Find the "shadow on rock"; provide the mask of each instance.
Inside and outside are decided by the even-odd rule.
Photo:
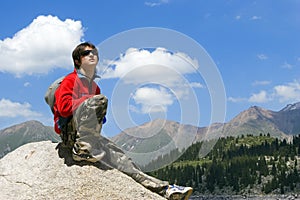
[[[60,158],[64,159],[64,163],[68,166],[76,165],[81,167],[87,165],[94,166],[102,170],[107,170],[114,169],[111,167],[106,165],[105,163],[99,162],[94,163],[86,161],[74,161],[72,157],[72,148],[67,146],[62,143],[58,143],[58,144],[55,149],[58,150],[58,154]]]

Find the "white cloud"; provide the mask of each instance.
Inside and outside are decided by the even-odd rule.
[[[292,69],[293,67],[294,66],[286,62],[281,66],[281,68],[288,69]]]
[[[0,117],[12,118],[19,117],[24,117],[29,119],[32,118],[42,116],[40,113],[36,112],[31,110],[31,106],[30,104],[25,102],[26,103],[13,102],[7,99],[1,99],[0,102],[0,108],[1,112],[0,113]]]
[[[202,84],[198,82],[192,82],[187,85],[193,88],[204,88],[206,87]]]
[[[265,60],[269,58],[264,54],[258,54],[257,57],[261,60]]]
[[[258,16],[253,16],[252,15],[251,20],[259,20],[263,18],[259,16]]]
[[[72,64],[71,53],[75,46],[80,42],[83,35],[83,29],[80,21],[76,21],[69,19],[62,21],[57,17],[49,15],[50,16],[39,16],[33,20],[31,24],[18,32],[11,38],[7,38],[3,40],[0,40],[0,57],[1,61],[0,66],[0,71],[14,74],[17,76],[21,76],[25,74],[47,73],[52,69],[57,67],[64,68],[69,68]]]
[[[270,100],[267,95],[267,92],[263,90],[258,93],[254,94],[253,93],[249,99],[249,102],[256,103],[264,103],[269,101]]]
[[[25,82],[24,85],[24,87],[28,87],[31,86],[30,82]]]
[[[299,82],[295,80],[294,82],[291,82],[285,85],[279,85],[274,87],[275,94],[273,95],[278,98],[279,98],[279,101],[282,102],[288,102],[299,101],[300,99],[300,84]]]
[[[245,98],[237,97],[239,98],[232,97],[228,97],[228,101],[231,102],[235,103],[247,101],[247,99]]]
[[[145,2],[145,5],[151,7],[162,6],[160,5],[169,3],[169,0],[160,0],[156,2]]]
[[[240,20],[241,18],[240,14],[239,16],[238,14],[235,18],[236,20]]]
[[[272,90],[268,91],[263,90],[258,93],[252,94],[248,99],[246,98],[238,98],[230,97],[229,96],[228,101],[235,103],[249,101],[247,102],[258,103],[264,103],[272,101],[276,101],[289,103],[298,102],[300,101],[300,83],[297,79],[295,81],[287,83],[288,84],[277,85],[272,88]],[[258,81],[254,84],[258,85],[269,84],[269,81]]]
[[[168,92],[165,88],[161,87],[157,89],[157,88],[146,87],[142,87],[142,88],[137,89],[135,93],[131,96],[136,103],[141,105],[141,112],[145,114],[145,113],[162,112],[166,112],[168,106],[173,104],[173,98],[172,94]]]
[[[197,60],[194,60],[187,55],[181,52],[176,53],[172,53],[163,48],[158,48],[151,52],[147,50],[143,49],[129,48],[124,55],[121,55],[119,60],[113,61],[105,61],[115,67],[107,69],[102,76],[102,78],[122,78],[128,79],[127,81],[135,82],[135,81],[139,84],[140,80],[144,80],[150,76],[152,81],[156,77],[160,80],[166,79],[166,74],[162,72],[173,71],[174,76],[176,72],[178,75],[191,73],[195,73],[195,71],[198,67],[198,63]],[[134,76],[138,78],[138,80],[134,80],[128,77],[128,74],[131,74],[134,73]],[[172,77],[168,76],[168,79],[172,79]]]
[[[252,94],[249,98],[237,97],[238,98],[233,97],[229,97],[228,100],[229,102],[238,103],[243,102],[260,103],[264,103],[269,101],[273,99],[270,97],[269,96],[266,91],[263,90],[258,93]]]
[[[152,84],[159,85],[170,90],[177,99],[180,100],[188,98],[194,88],[205,88],[201,83],[192,81],[186,77],[186,75],[198,73],[198,61],[189,57],[189,56],[182,52],[172,53],[163,48],[157,48],[152,50],[144,49],[129,48],[118,60],[112,61],[109,60],[105,61],[104,65],[109,65],[109,68],[105,69],[102,75],[102,79],[116,78],[120,78],[122,84],[136,85],[136,86]],[[135,104],[141,104],[141,113],[144,113],[148,111],[154,112],[158,112],[158,110],[167,110],[167,106],[170,106],[173,102],[170,95],[164,89],[151,89],[143,87],[133,95]],[[153,97],[148,93],[153,93],[160,98],[160,103],[161,104],[154,105],[158,102],[153,102]],[[135,107],[132,111],[137,111],[137,105]],[[139,101],[143,98],[143,101]],[[162,99],[164,96],[165,100]],[[160,108],[156,106],[159,105]]]
[[[271,84],[271,81],[259,81],[257,80],[253,82],[252,85],[255,86],[263,85],[267,85]]]

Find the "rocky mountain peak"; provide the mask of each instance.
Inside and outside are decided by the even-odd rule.
[[[20,124],[14,125],[5,129],[1,130],[0,131],[0,158],[1,158],[6,154],[11,151],[15,150],[18,147],[22,145],[30,142],[34,142],[48,140],[56,142],[60,141],[60,136],[54,132],[53,127],[45,126],[40,122],[33,120],[32,121],[28,121]]]
[[[0,199],[20,200],[21,199],[91,199],[138,200],[142,199],[163,200],[164,198],[148,190],[128,176],[115,169],[108,169],[103,166],[70,162],[71,157],[61,152],[57,152],[56,148],[58,144],[47,141],[31,143],[22,146],[0,159]]]
[[[281,110],[278,112],[283,112],[295,110],[300,110],[300,102],[296,102],[298,103],[290,104],[289,104]]]
[[[6,134],[13,133],[23,128],[30,128],[28,129],[37,128],[44,128],[44,126],[41,122],[34,120],[30,120],[32,121],[28,121],[15,125],[12,126],[2,130],[0,130],[0,134]]]
[[[252,120],[269,119],[273,117],[273,111],[267,110],[263,108],[257,106],[253,106],[248,109],[242,112],[233,119],[233,121],[239,121],[239,123],[247,122],[248,121]]]

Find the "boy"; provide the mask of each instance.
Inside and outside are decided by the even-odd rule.
[[[72,149],[72,158],[76,161],[102,162],[125,173],[141,184],[145,187],[157,193],[170,199],[178,198],[181,199],[188,199],[192,192],[192,188],[188,187],[181,187],[174,185],[170,186],[168,182],[159,180],[144,173],[133,163],[131,159],[126,156],[123,151],[112,142],[101,135],[102,124],[106,121],[105,117],[107,108],[107,98],[102,94],[100,89],[94,80],[97,76],[96,69],[99,59],[98,51],[92,43],[85,42],[78,45],[74,50],[72,54],[74,65],[74,71],[65,77],[58,88],[55,93],[54,113],[55,131],[60,134],[64,143]]]

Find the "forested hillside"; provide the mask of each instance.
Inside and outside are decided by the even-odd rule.
[[[277,194],[296,193],[300,193],[300,156],[300,136],[294,136],[291,142],[271,137],[268,135],[263,135],[257,136],[249,135],[247,136],[220,138],[217,142],[212,151],[206,156],[202,158],[198,155],[203,143],[201,142],[194,144],[184,152],[182,156],[175,162],[163,168],[153,172],[151,174],[163,180],[168,180],[172,183],[176,183],[180,185],[193,186],[195,193],[210,194],[268,194],[272,193]]]

